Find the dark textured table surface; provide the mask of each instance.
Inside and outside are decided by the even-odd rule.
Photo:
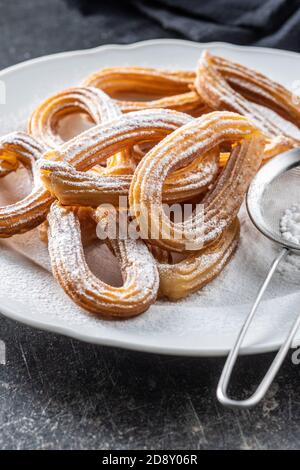
[[[299,365],[293,365],[289,356],[265,400],[255,410],[237,411],[223,409],[215,400],[215,390],[224,359],[190,359],[151,355],[89,345],[67,338],[34,330],[0,316],[0,338],[6,342],[6,365],[0,365],[0,449],[7,449],[215,449],[269,449],[273,448],[300,449],[300,423]],[[59,51],[90,47],[111,42],[125,43],[148,38],[167,37],[173,35],[132,10],[129,21],[117,22],[116,17],[122,18],[122,10],[104,8],[95,15],[85,16],[61,0],[32,0],[7,2],[0,0],[0,23],[1,27],[0,64],[1,68],[29,58]],[[272,354],[240,359],[233,393],[243,396],[250,385],[256,383],[272,359]]]

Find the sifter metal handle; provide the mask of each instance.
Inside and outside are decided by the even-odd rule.
[[[254,394],[247,399],[243,400],[235,400],[228,397],[227,392],[230,380],[241,346],[265,291],[269,284],[280,262],[289,251],[285,247],[274,260],[268,273],[259,291],[250,313],[249,313],[234,345],[226,361],[217,389],[217,397],[221,404],[231,407],[240,408],[249,408],[258,404],[265,395],[273,381],[291,346],[294,338],[300,325],[300,314],[298,317],[290,331],[287,338],[281,347],[266,374]]]

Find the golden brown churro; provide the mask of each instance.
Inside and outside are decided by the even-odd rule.
[[[300,118],[300,114],[299,107],[293,104],[293,98],[291,93],[279,84],[268,79],[263,75],[224,59],[210,55],[206,50],[202,55],[197,71],[195,83],[196,89],[209,106],[217,110],[227,110],[237,112],[250,118],[255,124],[269,139],[266,147],[265,156],[268,158],[284,151],[299,143],[284,131],[282,127],[277,125],[274,119],[270,118],[256,106],[252,102],[269,107],[271,109],[295,124],[299,126]]]
[[[45,147],[32,137],[22,132],[16,132],[0,138],[0,154],[3,161],[7,161],[17,168],[19,162],[26,167],[30,173],[33,179],[33,187],[31,193],[22,200],[10,205],[4,207],[0,207],[0,238],[9,237],[17,233],[22,233],[31,229],[40,224],[46,216],[50,205],[53,199],[49,193],[45,191],[40,182],[39,173],[36,167],[36,162],[41,156],[45,150]]]
[[[73,87],[54,94],[41,103],[33,112],[30,117],[28,124],[28,129],[29,133],[44,143],[47,148],[57,148],[65,142],[59,134],[58,129],[61,119],[74,113],[84,113],[95,124],[99,124],[103,122],[108,122],[120,116],[121,112],[116,104],[102,91],[91,87]],[[101,167],[93,169],[95,173],[103,175],[110,174],[132,174],[136,165],[128,151],[115,154],[109,159],[105,168]],[[45,241],[48,228],[46,221],[44,226],[40,225],[39,230],[40,238]],[[85,231],[83,233],[85,237]]]
[[[41,165],[41,169],[43,173],[43,181],[51,193],[64,205],[79,205],[96,207],[103,203],[107,203],[118,205],[120,196],[128,196],[132,175],[111,176],[103,174],[95,174],[76,171],[72,166],[65,162],[58,162],[49,160],[45,160]],[[176,170],[167,177],[163,190],[163,202],[183,202],[201,194],[205,193],[217,176],[219,167],[219,149],[213,149],[203,157],[192,162],[186,167]]]
[[[215,240],[236,216],[250,182],[260,165],[264,142],[258,130],[249,119],[235,113],[225,112],[214,112],[198,118],[175,131],[150,151],[139,164],[132,179],[129,198],[131,209],[135,216],[143,236],[150,242],[165,249],[179,252],[199,249]],[[173,223],[165,213],[162,204],[162,191],[165,175],[177,167],[191,162],[200,152],[204,154],[223,143],[235,143],[243,141],[232,150],[231,156],[216,185],[203,201],[204,213],[195,214],[186,221],[179,223]]]
[[[110,241],[113,250],[119,261],[124,283],[122,287],[114,287],[106,284],[97,278],[90,270],[85,260],[80,231],[80,225],[75,213],[70,209],[61,207],[58,203],[53,203],[48,218],[49,223],[48,244],[52,267],[54,275],[67,294],[79,305],[91,312],[110,318],[127,318],[135,316],[147,310],[156,298],[159,285],[159,277],[155,261],[142,240],[122,239],[115,239]],[[103,213],[100,218],[103,224]],[[95,216],[97,221],[97,210]]]
[[[28,129],[29,133],[42,142],[50,149],[58,147],[64,143],[58,132],[58,126],[61,119],[66,116],[76,113],[84,113],[95,125],[111,121],[119,117],[121,112],[117,105],[102,91],[94,87],[73,87],[57,93],[48,98],[39,105],[33,112],[30,117],[28,124]],[[107,163],[108,169],[97,169],[101,173],[106,171],[112,166],[116,172],[125,174],[133,172],[135,165],[129,155],[129,153],[120,152],[114,156]]]
[[[199,95],[192,88],[195,76],[194,72],[186,71],[172,71],[160,69],[137,67],[112,67],[110,68],[105,68],[91,75],[84,80],[83,85],[96,87],[101,89],[115,99],[122,112],[128,112],[152,108],[166,108],[188,113],[194,116],[198,116],[208,111],[208,108]],[[129,95],[133,97],[131,101],[125,98]]]
[[[96,88],[82,87],[72,87],[57,93],[48,98],[39,105],[33,112],[30,117],[28,124],[28,129],[29,133],[42,142],[49,148],[56,148],[64,143],[58,132],[59,121],[64,117],[76,113],[83,113],[87,115],[94,124],[99,124],[102,122],[107,122],[116,118],[121,114],[118,108],[112,100],[108,98],[106,94]]]
[[[188,254],[184,259],[176,263],[158,261],[158,267],[160,278],[160,286],[159,290],[160,296],[165,297],[171,300],[177,300],[183,298],[192,293],[195,292],[214,279],[222,270],[228,262],[233,254],[238,244],[239,236],[239,223],[237,218],[232,223],[215,242],[202,250]]]

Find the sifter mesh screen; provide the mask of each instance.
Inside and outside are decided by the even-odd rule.
[[[295,167],[286,171],[278,176],[268,185],[266,187],[261,196],[260,205],[260,211],[265,224],[269,231],[278,236],[280,236],[280,229],[279,231],[280,220],[285,210],[292,206],[294,204],[300,204],[300,166]]]

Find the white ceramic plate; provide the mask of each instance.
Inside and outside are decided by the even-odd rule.
[[[125,322],[105,322],[76,311],[70,316],[62,314],[68,300],[51,278],[50,274],[34,265],[23,257],[10,252],[5,248],[0,249],[0,265],[4,266],[8,276],[1,276],[1,290],[4,294],[0,300],[0,311],[9,317],[35,327],[63,334],[89,342],[138,350],[170,354],[204,356],[222,355],[227,353],[249,308],[252,299],[275,250],[271,245],[256,233],[244,214],[243,219],[242,242],[237,255],[220,277],[200,293],[191,297],[184,302],[174,303],[158,303],[141,317]],[[88,74],[104,66],[133,65],[193,69],[203,49],[208,48],[213,52],[246,64],[263,72],[289,87],[300,77],[300,65],[299,54],[260,48],[234,46],[220,43],[200,44],[178,40],[153,40],[125,46],[114,45],[104,46],[95,49],[57,54],[33,60],[8,68],[0,73],[0,79],[6,84],[7,104],[0,106],[1,135],[8,130],[20,129],[20,124],[39,101],[54,92],[79,82]],[[288,267],[279,274],[262,307],[244,345],[243,352],[252,353],[274,350],[279,347],[289,326],[297,313],[300,297],[298,290],[300,271],[296,266],[296,275]]]

